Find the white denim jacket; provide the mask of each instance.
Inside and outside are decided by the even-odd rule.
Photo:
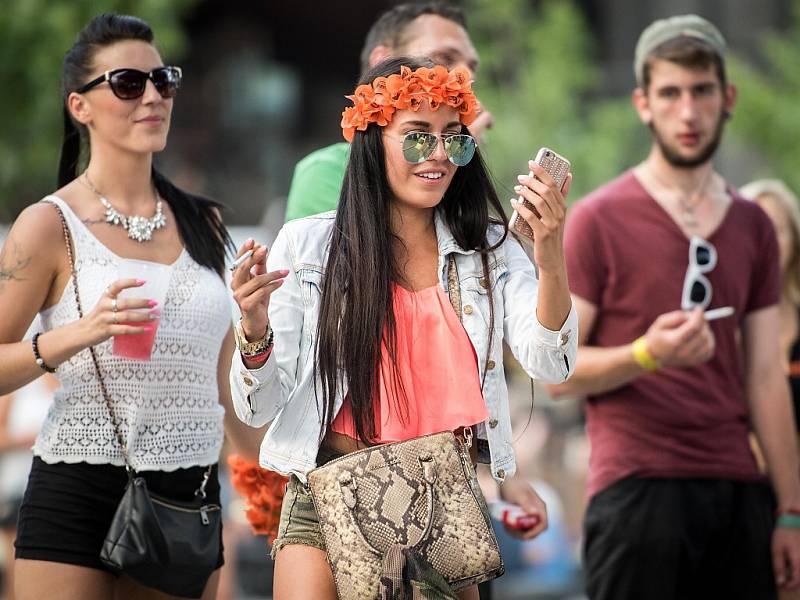
[[[274,332],[274,350],[261,369],[247,370],[238,351],[234,353],[230,374],[230,380],[235,411],[242,421],[254,427],[270,424],[260,450],[260,463],[264,467],[287,475],[293,473],[305,482],[307,472],[314,468],[319,445],[321,420],[321,386],[318,381],[319,403],[314,391],[313,366],[322,280],[335,213],[331,212],[288,222],[280,231],[270,250],[267,265],[268,271],[288,269],[289,273],[281,287],[272,294],[269,306],[269,320]],[[478,429],[479,449],[487,445],[493,477],[499,482],[515,473],[516,467],[512,446],[512,432],[503,362],[503,339],[507,342],[516,358],[533,379],[550,383],[562,383],[573,371],[577,353],[578,323],[574,305],[560,331],[551,331],[541,325],[536,316],[538,284],[533,265],[518,242],[510,236],[489,258],[495,316],[495,334],[490,361],[486,360],[490,316],[487,286],[479,253],[461,249],[438,214],[435,221],[439,250],[438,273],[443,290],[448,291],[447,256],[454,253],[461,287],[463,325],[478,357],[479,377],[487,369],[483,390],[489,417]],[[334,415],[340,408],[347,391],[343,382],[335,400]],[[489,243],[495,243],[501,234],[499,226],[489,230]]]

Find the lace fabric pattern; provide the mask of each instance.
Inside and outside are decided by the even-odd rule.
[[[216,273],[198,265],[184,249],[174,264],[150,361],[140,361],[112,356],[112,339],[95,346],[102,372],[131,462],[137,470],[167,471],[211,464],[218,461],[223,439],[223,408],[219,403],[217,372],[220,348],[231,322],[230,304],[225,284]],[[34,446],[34,453],[48,463],[58,462],[125,465],[88,349],[80,352],[58,367],[56,375],[61,385]],[[108,284],[115,279],[119,258],[98,240],[59,197],[50,196],[63,210],[74,241],[78,283],[85,313],[92,309]],[[70,280],[59,303],[39,314],[44,332],[78,319]]]

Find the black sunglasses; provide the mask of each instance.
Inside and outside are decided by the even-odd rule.
[[[152,81],[156,89],[163,98],[173,98],[180,87],[182,79],[182,71],[180,67],[172,66],[165,66],[154,69],[148,73],[132,68],[123,68],[106,71],[100,76],[77,89],[76,93],[83,93],[107,81],[115,96],[124,100],[131,100],[141,97],[144,93],[148,79]]]

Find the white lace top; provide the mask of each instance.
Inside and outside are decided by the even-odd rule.
[[[150,361],[140,361],[112,356],[112,339],[95,346],[105,383],[134,469],[166,471],[215,463],[218,459],[223,439],[223,408],[218,399],[217,367],[222,342],[232,320],[226,285],[216,273],[198,265],[185,249],[172,266],[172,273]],[[59,366],[56,375],[61,384],[34,447],[34,453],[47,463],[59,462],[125,465],[88,349],[87,348]],[[84,314],[90,312],[108,284],[116,279],[119,257],[100,242],[60,198],[47,196],[61,207],[73,237],[80,295]],[[44,331],[75,321],[78,316],[71,278],[59,302],[39,315]]]

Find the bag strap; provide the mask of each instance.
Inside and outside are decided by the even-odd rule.
[[[460,280],[454,253],[450,253],[448,257],[447,280],[448,278],[448,295],[453,308],[463,326],[463,319],[461,295]],[[530,423],[533,413],[535,401],[535,391],[534,380],[530,377],[531,397],[531,407],[528,419],[524,431]],[[481,391],[483,391],[484,384],[491,352],[491,335],[494,333],[490,331],[490,346],[487,352],[486,361],[484,365],[484,376],[481,382]],[[491,281],[488,280],[491,275],[487,272],[487,293],[491,295],[492,291]]]
[[[454,253],[448,254],[448,266],[447,270],[448,286],[448,295],[452,306],[463,327],[463,317],[460,280]],[[483,392],[484,385],[490,359],[492,349],[493,335],[493,322],[489,334],[488,345],[481,383],[481,391]],[[488,294],[492,293],[491,286],[489,283],[488,288]],[[485,277],[489,277],[488,271]],[[494,316],[492,311],[492,321]]]
[[[94,346],[88,347],[104,400],[112,421],[117,442],[129,473],[135,473],[130,461],[117,419],[112,407],[110,397],[103,378]],[[79,290],[77,273],[75,265],[73,240],[63,212],[60,206],[51,200],[43,200],[55,207],[61,221],[67,254],[69,261],[74,294],[79,319],[83,317],[83,313]]]

